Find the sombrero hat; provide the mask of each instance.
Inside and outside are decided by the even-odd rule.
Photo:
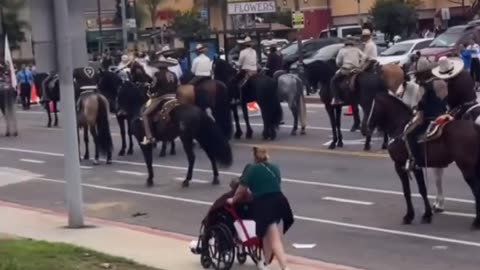
[[[237,40],[237,43],[240,44],[246,45],[248,44],[252,44],[252,40],[248,35],[245,39],[241,40]]]
[[[197,52],[203,52],[209,49],[203,44],[200,43],[196,45],[195,50]]]
[[[432,69],[432,74],[436,77],[440,79],[448,79],[452,78],[456,76],[463,71],[464,67],[464,63],[460,58],[454,57],[449,58],[445,57],[441,57],[438,66]]]
[[[162,55],[166,57],[169,56],[173,55],[177,52],[176,51],[175,49],[171,49],[170,46],[166,45],[167,46],[162,47],[160,51],[156,52],[156,55]]]
[[[429,61],[426,57],[420,57],[417,62],[414,70],[408,73],[408,75],[416,74],[425,72],[430,71],[434,72],[431,70],[437,66],[437,63]]]
[[[158,68],[166,68],[175,66],[179,64],[178,60],[168,57],[170,58],[166,58],[160,59],[158,60],[151,64],[154,66]]]

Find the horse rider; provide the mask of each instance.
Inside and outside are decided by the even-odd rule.
[[[282,70],[283,64],[283,58],[279,52],[278,53],[277,48],[274,44],[269,48],[270,52],[267,60],[266,69],[266,73],[269,77],[273,77],[276,71]]]
[[[366,61],[367,57],[360,49],[355,46],[355,40],[350,36],[345,40],[345,45],[339,52],[336,59],[336,64],[339,68],[339,69],[332,78],[330,84],[330,89],[332,96],[332,105],[339,105],[343,104],[340,94],[339,83],[343,80],[349,78],[353,71],[360,71],[362,64]]]
[[[418,166],[422,166],[423,162],[420,157],[420,149],[418,141],[418,137],[428,129],[430,122],[446,112],[446,105],[443,99],[445,98],[447,91],[447,84],[443,81],[432,75],[432,70],[437,64],[430,62],[426,57],[422,57],[418,60],[416,69],[414,73],[423,95],[419,102],[412,118],[406,126],[403,134],[408,152],[409,158],[405,167],[408,170],[413,170]]]
[[[366,28],[362,30],[362,40],[364,44],[364,48],[363,51],[367,59],[364,64],[362,70],[367,70],[371,67],[376,63],[376,59],[378,56],[378,50],[375,42],[373,41],[372,36],[371,30]]]
[[[158,52],[157,51],[158,59],[158,60],[165,61],[163,60],[168,60],[172,63],[177,63],[177,64],[173,66],[169,66],[168,69],[169,70],[175,74],[178,81],[178,83],[180,83],[180,79],[183,75],[184,74],[181,64],[180,66],[180,61],[172,56],[179,54],[178,53],[178,51],[174,49],[171,49],[170,46],[166,45]]]
[[[461,119],[465,116],[466,112],[470,112],[478,104],[475,89],[475,82],[468,71],[464,69],[464,63],[460,58],[454,57],[451,58],[443,57],[439,59],[439,65],[432,70],[432,75],[447,82],[449,93],[446,98],[449,109],[449,113],[456,119]]]
[[[127,55],[125,54],[121,56],[121,60],[117,67],[117,73],[123,82],[124,81],[130,81],[130,65],[132,61],[132,59]]]
[[[175,74],[167,68],[172,67],[178,65],[178,60],[171,58],[162,58],[151,64],[153,64],[159,70],[154,75],[152,86],[149,91],[149,96],[150,100],[147,102],[145,110],[143,112],[142,118],[144,127],[145,135],[144,139],[141,144],[143,145],[154,144],[155,140],[151,130],[151,115],[158,110],[158,106],[162,104],[164,100],[175,96],[176,91],[178,83],[177,79]]]
[[[192,62],[191,72],[193,73],[194,77],[190,80],[189,84],[196,85],[205,80],[211,79],[212,73],[212,62],[210,58],[205,54],[208,52],[208,48],[202,44],[197,44],[195,51],[197,55]]]
[[[253,44],[252,39],[248,36],[243,40],[237,42],[244,48],[240,52],[238,61],[240,70],[239,75],[239,89],[242,89],[243,87],[248,81],[251,77],[257,74],[258,68],[258,59],[256,50],[252,48]]]

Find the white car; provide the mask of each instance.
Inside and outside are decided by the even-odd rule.
[[[432,38],[423,38],[421,39],[415,39],[399,42],[393,45],[379,55],[376,60],[382,65],[384,65],[392,63],[396,63],[401,66],[408,64],[410,60],[410,56],[417,51],[424,48],[428,47],[433,40]]]

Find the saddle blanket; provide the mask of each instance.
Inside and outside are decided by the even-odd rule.
[[[455,119],[449,114],[445,114],[438,117],[433,121],[432,121],[428,127],[424,137],[419,140],[419,143],[432,141],[438,139],[442,136],[444,127],[449,123]]]

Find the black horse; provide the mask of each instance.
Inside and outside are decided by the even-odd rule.
[[[196,140],[207,155],[211,162],[214,176],[213,179],[213,184],[219,184],[217,162],[222,165],[229,166],[232,164],[232,153],[230,145],[228,141],[221,130],[209,116],[201,109],[193,105],[177,103],[166,112],[161,110],[152,114],[152,131],[157,141],[163,141],[172,140],[179,136],[182,142],[188,161],[188,168],[187,175],[183,183],[183,187],[188,187],[189,183],[193,176],[193,169],[195,161],[195,155],[193,151],[193,141]],[[119,89],[118,102],[119,108],[123,108],[133,115],[132,131],[138,142],[143,153],[148,172],[148,176],[146,184],[149,187],[154,185],[153,177],[152,158],[153,144],[143,145],[140,143],[145,136],[143,123],[140,117],[143,108],[144,100],[142,93],[136,89],[132,88],[123,87]],[[174,98],[165,102],[177,102]],[[168,117],[168,121],[163,120]]]
[[[319,94],[329,117],[332,130],[332,141],[329,146],[329,149],[334,149],[337,147],[343,147],[343,137],[341,127],[342,107],[346,105],[351,105],[353,114],[354,122],[351,131],[354,132],[360,129],[359,104],[354,99],[350,100],[346,99],[347,102],[343,105],[332,106],[332,99],[330,87],[330,83],[337,70],[334,60],[322,61],[319,60],[305,65],[305,74],[310,84],[310,85],[322,87]],[[365,141],[364,150],[369,151],[371,148],[371,136],[367,136]],[[388,137],[385,133],[382,149],[386,149],[388,142]],[[374,79],[374,83],[378,83],[379,77],[375,75]],[[360,86],[357,79],[356,87]],[[366,81],[367,85],[371,82]]]
[[[215,79],[219,80],[226,84],[229,90],[230,101],[235,123],[236,133],[235,131],[235,138],[239,139],[243,134],[240,124],[237,108],[239,104],[242,110],[247,131],[246,136],[247,139],[252,138],[253,132],[249,120],[247,103],[251,102],[257,102],[260,108],[264,124],[263,137],[265,140],[269,139],[274,140],[276,137],[276,132],[282,120],[283,113],[277,89],[277,84],[275,80],[263,74],[257,74],[250,78],[240,92],[236,69],[230,65],[224,60],[217,57],[214,60],[213,68]]]
[[[36,94],[40,97],[42,106],[43,106],[47,113],[48,118],[47,127],[52,127],[52,118],[51,114],[54,113],[54,119],[53,126],[58,127],[58,103],[60,100],[60,89],[59,84],[58,75],[53,72],[49,74],[41,72],[34,75],[34,83],[36,87],[38,93]]]

